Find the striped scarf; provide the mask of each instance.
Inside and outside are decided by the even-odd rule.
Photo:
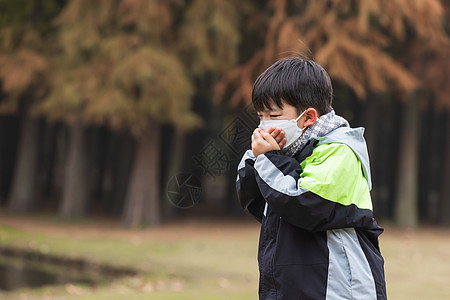
[[[303,134],[288,148],[282,150],[287,156],[293,157],[299,153],[303,148],[309,140],[321,137],[336,129],[340,127],[349,127],[348,121],[342,117],[335,114],[334,109],[332,111],[319,117],[315,123],[304,130]]]

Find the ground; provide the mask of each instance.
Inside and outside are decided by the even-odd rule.
[[[68,284],[64,286],[47,287],[34,290],[22,290],[8,293],[0,292],[0,299],[87,299],[188,299],[257,299],[257,286],[258,274],[256,256],[259,227],[256,222],[238,220],[186,220],[165,224],[158,228],[129,230],[121,228],[119,224],[113,221],[99,219],[67,222],[46,216],[32,218],[0,215],[0,245],[29,249],[51,255],[62,255],[73,258],[81,258],[97,263],[133,268],[139,271],[139,275],[115,280],[95,286]],[[403,230],[387,226],[385,233],[379,238],[386,265],[386,274],[389,299],[450,299],[450,289],[447,282],[450,277],[450,230],[427,228],[415,230]]]

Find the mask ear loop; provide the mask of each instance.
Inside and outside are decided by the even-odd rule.
[[[298,120],[303,116],[306,111],[306,110],[302,112],[295,120],[296,124]],[[299,128],[302,133],[303,133],[303,132],[305,129],[305,127],[301,128]]]
[[[303,116],[306,111],[306,110],[302,112],[295,120],[296,122]]]

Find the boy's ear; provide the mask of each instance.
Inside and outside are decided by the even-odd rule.
[[[313,108],[307,108],[304,114],[305,116],[305,120],[303,124],[303,127],[305,127],[313,125],[317,120],[319,116],[317,110]]]

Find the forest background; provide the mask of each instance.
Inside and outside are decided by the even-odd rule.
[[[165,221],[186,217],[244,217],[235,193],[236,167],[242,154],[249,146],[250,134],[259,122],[249,103],[252,85],[257,76],[278,58],[309,52],[331,75],[334,87],[334,110],[351,122],[352,127],[364,126],[371,159],[373,186],[372,194],[376,219],[402,226],[415,227],[421,224],[450,226],[450,73],[450,0],[390,0],[330,1],[284,0],[253,1],[221,0],[14,0],[0,0],[0,208],[5,214],[56,214],[62,218],[109,217],[120,220],[125,227],[155,226]]]

